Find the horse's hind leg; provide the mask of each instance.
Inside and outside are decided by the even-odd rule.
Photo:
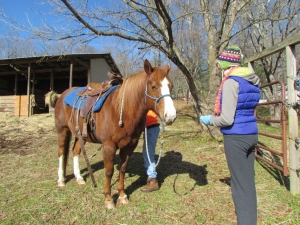
[[[105,181],[104,190],[103,192],[105,196],[105,208],[110,209],[114,208],[115,206],[113,199],[111,195],[111,181],[114,171],[114,160],[116,152],[116,148],[115,148],[112,143],[111,145],[105,144],[103,142],[102,146],[103,152],[103,159],[105,170]]]
[[[59,146],[58,155],[59,160],[58,175],[58,186],[61,187],[65,186],[66,168],[68,159],[69,151],[69,146],[70,142],[71,134],[70,130],[68,128],[64,128],[57,134],[58,136],[58,148]]]

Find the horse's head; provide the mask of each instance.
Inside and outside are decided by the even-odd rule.
[[[170,69],[170,65],[167,65],[163,68],[152,67],[149,61],[145,59],[144,64],[144,70],[147,76],[146,93],[146,97],[147,95],[146,101],[147,109],[151,109],[155,111],[159,116],[163,123],[170,124],[174,122],[176,118],[176,110],[174,106],[172,98],[170,94],[172,88],[172,84],[169,78],[168,74]]]

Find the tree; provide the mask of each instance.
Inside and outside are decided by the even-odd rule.
[[[76,38],[80,38],[86,42],[105,37],[118,37],[132,42],[132,50],[141,57],[154,49],[160,52],[178,67],[185,79],[194,101],[197,117],[201,113],[212,113],[213,104],[221,79],[216,70],[215,61],[220,52],[229,44],[236,44],[249,47],[240,41],[245,39],[242,35],[247,31],[251,32],[260,22],[269,21],[273,11],[272,7],[266,8],[268,4],[277,8],[278,4],[282,6],[282,10],[288,12],[290,6],[295,6],[294,12],[300,11],[296,0],[189,0],[185,1],[175,0],[122,0],[106,1],[100,5],[88,0],[47,0],[47,4],[53,8],[52,13],[63,16],[64,20],[63,27],[53,26],[46,24],[44,29],[37,29],[33,26],[31,31],[38,36],[54,40],[62,40]],[[201,86],[197,80],[208,78],[209,84],[203,85],[209,87],[204,97],[200,92]],[[287,15],[278,18],[278,22],[295,21],[295,17]],[[261,6],[265,6],[264,13],[251,14],[252,9],[256,12],[262,11]],[[253,41],[253,45],[257,48],[257,43]]]
[[[78,23],[72,30],[54,28],[47,25],[48,30],[32,29],[36,35],[53,39],[65,39],[77,37],[84,38],[89,41],[100,36],[113,36],[122,38],[135,42],[141,53],[148,51],[153,48],[158,50],[180,69],[184,76],[195,101],[197,112],[201,112],[200,101],[200,96],[198,92],[193,78],[193,74],[190,70],[187,61],[186,55],[178,45],[176,35],[181,32],[178,28],[181,21],[182,22],[186,14],[191,14],[190,9],[182,15],[180,9],[170,1],[153,0],[145,1],[130,1],[126,0],[109,2],[105,4],[108,8],[110,3],[115,5],[109,9],[99,6],[92,6],[86,1],[79,1],[56,0],[47,2],[52,7],[54,12],[65,16],[70,22],[74,23],[74,17]],[[196,27],[197,23],[192,25]]]
[[[251,55],[256,54],[281,42],[285,39],[300,31],[299,23],[300,21],[298,17],[299,14],[300,2],[296,0],[260,1],[252,1],[247,11],[247,16],[243,20],[241,26],[246,28],[241,36],[242,37],[249,42],[245,41],[245,49],[248,49],[247,55]],[[282,51],[267,57],[263,58],[256,62],[257,66],[263,69],[265,79],[263,83],[269,83],[278,80],[283,80],[286,84],[286,65],[284,51]],[[269,101],[278,100],[281,96],[281,92],[279,85],[273,85],[262,90]],[[281,116],[281,110],[279,105],[269,105],[270,111],[271,119],[278,120]],[[255,21],[255,18],[268,18],[265,20],[258,21],[248,30],[247,27]],[[278,126],[281,124],[271,124],[274,126]],[[300,61],[298,61],[299,67],[300,65]]]
[[[0,39],[0,58],[6,58],[4,59],[30,56],[28,55],[35,56],[36,54],[36,49],[33,41],[27,38],[20,38],[19,33],[16,31],[12,31],[5,35],[1,36]]]

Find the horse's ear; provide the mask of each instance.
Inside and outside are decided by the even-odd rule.
[[[149,61],[146,59],[144,62],[144,70],[148,76],[149,75],[154,71],[152,70],[154,70]]]
[[[170,64],[169,63],[162,69],[167,73],[170,71]]]

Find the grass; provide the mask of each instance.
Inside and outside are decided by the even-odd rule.
[[[222,145],[208,136],[201,134],[201,127],[196,122],[191,105],[187,105],[183,102],[176,102],[178,118],[172,126],[165,126],[166,131],[162,133],[159,141],[164,140],[162,157],[158,166],[158,177],[161,189],[152,193],[141,193],[140,188],[146,183],[146,177],[141,150],[142,146],[142,139],[129,162],[125,183],[126,192],[130,199],[130,203],[118,209],[108,210],[104,209],[104,197],[102,193],[104,182],[104,172],[100,145],[87,143],[86,148],[98,187],[94,188],[85,165],[84,158],[80,158],[81,172],[88,184],[79,187],[75,182],[72,169],[73,165],[71,157],[67,168],[68,180],[65,188],[60,189],[56,186],[58,166],[56,136],[54,129],[54,120],[52,115],[35,115],[29,118],[17,117],[7,114],[1,114],[0,125],[0,167],[1,171],[0,194],[0,224],[116,224],[140,225],[153,224],[236,224],[236,218],[229,185],[230,177],[223,151]],[[300,195],[292,196],[288,190],[287,182],[280,172],[257,160],[255,164],[256,174],[256,183],[258,198],[258,224],[300,224]],[[112,181],[112,192],[117,198],[117,168]],[[157,154],[161,146],[157,145]],[[114,162],[116,169],[118,160]]]

